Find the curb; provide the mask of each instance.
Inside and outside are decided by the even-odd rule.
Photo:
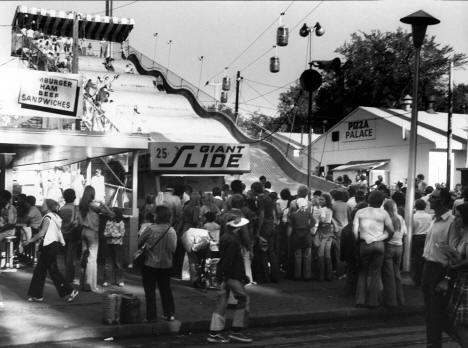
[[[94,338],[98,339],[113,338],[126,338],[138,336],[142,336],[197,333],[208,331],[210,321],[208,317],[206,320],[202,320],[187,322],[180,322],[178,319],[172,322],[162,321],[153,324],[145,323],[118,325],[102,325],[91,327],[76,327],[68,328],[59,332],[56,330],[51,330],[35,332],[31,332],[26,335],[9,337],[5,339],[1,339],[0,347],[8,347],[41,343],[67,341]],[[424,313],[424,305],[414,305],[392,310],[383,308],[371,309],[353,308],[341,310],[301,313],[289,313],[277,315],[250,317],[249,321],[249,328],[308,323],[345,321],[358,318],[376,318],[389,317],[405,315],[415,315]],[[229,326],[229,319],[226,325]]]

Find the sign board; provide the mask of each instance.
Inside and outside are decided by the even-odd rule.
[[[32,71],[26,71],[22,76],[18,99],[18,103],[24,108],[46,111],[59,114],[71,116],[76,116],[78,103],[79,91],[79,80],[78,75],[64,74],[54,74],[46,72]]]
[[[368,140],[376,140],[375,120],[366,119],[364,120],[356,120],[350,121],[345,123],[346,127],[344,133],[344,137],[343,142],[348,142]]]
[[[149,144],[150,156],[150,166],[151,170],[169,173],[241,173],[250,171],[249,147],[245,144],[213,144],[158,142],[154,142]]]

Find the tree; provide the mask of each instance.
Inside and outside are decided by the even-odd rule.
[[[453,87],[453,93],[452,91],[453,99],[453,113],[468,113],[468,84],[458,84]],[[443,95],[436,98],[435,105],[435,110],[439,111],[448,112],[448,95]]]
[[[344,62],[340,74],[336,74],[326,71],[322,71],[323,83],[320,89],[315,93],[313,110],[314,130],[319,127],[323,120],[328,120],[327,128],[335,124],[355,108],[359,106],[390,107],[396,107],[406,94],[411,94],[413,78],[412,74],[414,63],[414,50],[412,40],[412,34],[399,28],[396,32],[383,32],[376,30],[369,33],[353,33],[349,41],[336,49]],[[434,36],[426,38],[421,50],[420,77],[420,97],[417,107],[422,108],[425,96],[433,95],[443,99],[447,89],[447,76],[450,59],[453,59],[455,68],[468,63],[467,55],[459,53],[455,53],[452,47],[437,43]],[[299,123],[305,125],[307,118],[307,97],[308,93],[304,93],[294,102],[301,88],[297,85],[280,95],[279,111],[282,118],[289,118],[295,113],[300,114]]]
[[[266,129],[270,131],[280,131],[284,129],[284,126],[279,118],[274,118],[255,111],[255,112],[245,116],[239,117],[238,126],[246,133],[252,137],[256,138]]]

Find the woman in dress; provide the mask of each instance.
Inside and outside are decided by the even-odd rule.
[[[336,239],[334,231],[334,226],[332,222],[333,213],[332,206],[332,200],[330,194],[324,193],[319,197],[318,201],[320,205],[320,214],[318,218],[318,228],[316,233],[318,234],[317,238],[319,242],[318,251],[319,280],[332,280],[332,267],[331,250],[334,245],[336,245]]]
[[[98,234],[99,228],[99,213],[106,213],[112,216],[112,211],[104,205],[95,201],[95,189],[91,186],[86,186],[79,204],[78,224],[82,226],[82,257],[85,256],[85,270],[80,280],[80,286],[85,291],[97,291],[97,258],[99,243],[99,238]]]

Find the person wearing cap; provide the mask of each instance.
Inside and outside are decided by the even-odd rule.
[[[221,236],[219,249],[220,255],[220,259],[217,266],[216,275],[221,282],[220,291],[218,295],[216,306],[211,318],[210,327],[210,332],[207,341],[211,343],[226,343],[230,341],[241,343],[249,343],[253,340],[242,333],[247,325],[247,317],[249,310],[249,298],[245,290],[245,285],[247,281],[241,249],[242,247],[239,235],[241,228],[249,223],[250,221],[237,215],[231,215],[226,220],[226,232]],[[230,292],[236,297],[237,303],[233,317],[231,330],[227,336],[222,333],[225,328],[226,314]]]

